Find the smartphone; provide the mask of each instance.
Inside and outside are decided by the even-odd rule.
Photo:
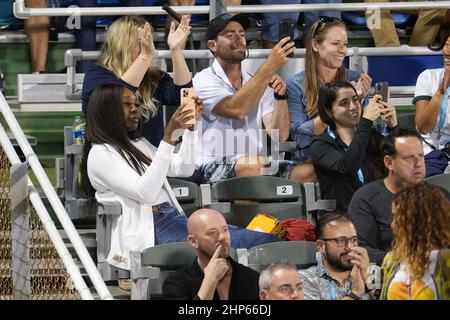
[[[388,82],[377,82],[375,85],[375,92],[373,93],[381,95],[384,102],[388,102],[389,100],[389,87]]]
[[[166,11],[168,14],[169,15],[179,23],[181,22],[182,17],[172,9],[169,5],[165,4],[162,7],[162,9]]]
[[[193,114],[195,117],[195,102],[193,98],[196,94],[194,88],[182,88],[180,91],[180,98],[181,104],[186,103],[186,105],[184,110],[190,110]],[[191,121],[186,124],[191,125],[195,124],[195,118],[194,117]]]
[[[294,41],[294,37],[295,23],[297,23],[293,20],[285,20],[279,22],[279,40],[283,39],[284,37],[288,36],[290,37],[290,41]],[[293,57],[293,53],[292,53],[287,56],[289,57]]]

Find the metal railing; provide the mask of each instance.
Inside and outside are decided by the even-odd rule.
[[[295,11],[300,12],[323,11],[329,10],[338,11],[360,11],[384,9],[396,10],[427,9],[446,9],[450,8],[450,1],[440,1],[404,2],[356,3],[326,4],[287,4],[265,5],[251,5],[225,6],[223,1],[211,1],[209,6],[177,6],[176,11],[181,14],[210,14],[210,19],[225,11],[231,13],[249,13],[280,12],[290,12]],[[26,8],[24,0],[16,0],[14,4],[14,14],[17,18],[24,19],[31,16],[92,16],[139,15],[164,15],[167,13],[159,7],[97,7],[81,8],[77,7],[63,8]]]
[[[78,60],[94,60],[98,59],[100,55],[100,51],[83,51],[80,49],[70,49],[66,51],[64,61],[67,68],[67,80],[65,90],[65,94],[68,99],[77,100],[81,98],[81,94],[80,90],[76,88],[75,79],[76,72],[75,67]],[[347,56],[351,57],[356,60],[366,56],[391,56],[414,55],[440,55],[443,51],[433,51],[425,47],[394,47],[372,48],[363,48],[356,47],[348,49]],[[214,58],[211,52],[206,50],[184,50],[183,53],[186,59],[195,59],[199,58],[210,59]],[[271,49],[249,49],[249,59],[265,58],[269,56]],[[157,50],[155,58],[170,59],[171,57],[169,50]],[[305,58],[306,49],[296,49],[293,57],[300,58]],[[406,94],[403,88],[401,94]],[[393,90],[393,94],[397,93]],[[408,93],[414,93],[412,91]]]
[[[11,131],[14,135],[22,151],[42,188],[67,235],[101,299],[113,299],[93,261],[68,215],[37,157],[28,142],[22,130],[3,95],[0,92],[0,109]],[[31,181],[28,178],[28,184],[30,191],[30,200],[34,207],[43,225],[55,247],[74,284],[82,299],[93,299],[93,298],[82,277],[78,268],[75,264],[55,225]],[[21,163],[3,128],[0,125],[0,142],[8,157],[11,163]]]
[[[287,4],[265,5],[251,5],[229,6],[225,9],[228,13],[263,13],[270,12],[274,13],[279,12],[301,12],[324,11],[330,10],[335,11],[360,11],[384,9],[395,10],[407,10],[430,9],[446,9],[450,8],[450,1],[424,1],[420,2],[391,2],[369,3],[346,3],[334,4],[330,3],[324,4]]]

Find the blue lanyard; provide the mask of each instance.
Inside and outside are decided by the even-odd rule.
[[[337,300],[337,296],[335,286],[333,282],[332,284],[332,280],[326,280],[328,281],[328,285],[329,289],[330,300]]]
[[[440,114],[439,116],[438,127],[439,131],[443,128],[446,115],[446,112],[449,98],[450,92],[450,86],[449,86],[446,91],[443,97],[441,104]]]
[[[364,185],[364,183],[365,179],[361,168],[359,168],[357,172],[358,178],[360,182]],[[328,127],[327,132],[329,136],[333,139],[336,139],[336,136],[332,130]],[[347,152],[347,149],[349,148],[344,147],[344,151]]]

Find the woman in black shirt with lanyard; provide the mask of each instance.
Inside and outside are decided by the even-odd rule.
[[[376,94],[370,101],[368,105],[363,109],[359,100],[355,89],[351,83],[344,81],[337,81],[324,85],[319,92],[318,111],[320,118],[330,127],[323,133],[313,138],[311,145],[311,155],[314,167],[318,177],[323,199],[337,199],[337,209],[346,210],[355,191],[363,185],[380,177],[382,169],[376,169],[376,155],[380,153],[380,146],[381,136],[373,128],[373,122],[379,118],[386,122],[391,129],[397,126],[397,120],[395,108],[392,104],[382,101],[381,96]],[[369,144],[370,140],[375,143],[374,150]]]

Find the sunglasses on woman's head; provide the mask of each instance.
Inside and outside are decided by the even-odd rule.
[[[315,37],[318,31],[322,26],[328,24],[326,23],[336,22],[343,23],[343,21],[339,18],[331,16],[320,16],[317,24],[313,33],[313,38]]]

